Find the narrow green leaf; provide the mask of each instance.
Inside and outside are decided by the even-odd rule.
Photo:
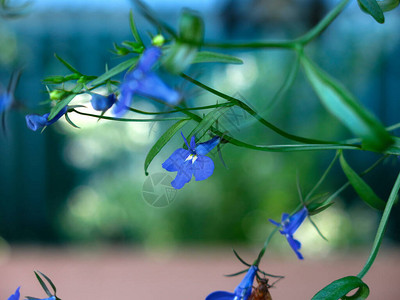
[[[383,210],[386,204],[383,200],[379,198],[367,183],[349,166],[342,153],[340,157],[340,163],[343,170],[350,183],[353,187],[362,200],[372,207],[378,210]]]
[[[367,298],[369,294],[369,288],[360,278],[353,276],[348,276],[334,281],[324,288],[317,293],[311,300],[334,300],[343,299],[362,300]],[[351,296],[345,296],[351,291],[355,289],[357,289],[356,293]]]
[[[132,11],[130,11],[130,19],[129,17],[131,31],[134,38],[135,38],[136,42],[140,43],[140,45],[143,45],[143,42],[139,34],[136,26],[134,20]]]
[[[161,150],[166,144],[189,120],[188,119],[184,119],[177,122],[168,129],[157,141],[150,150],[147,155],[145,160],[144,167],[145,173],[147,177],[148,174],[147,169],[154,158]]]
[[[72,90],[70,95],[60,101],[51,109],[50,114],[48,119],[50,120],[55,117],[60,110],[61,110],[72,101],[75,96],[80,92],[84,86],[82,83],[77,83],[77,84],[73,90]]]
[[[67,112],[65,115],[65,117],[66,121],[72,126],[79,129],[80,127],[75,124],[70,118]]]
[[[76,69],[71,65],[56,54],[55,53],[55,57],[66,67],[72,72],[78,74],[82,76],[82,74]]]
[[[36,277],[46,294],[50,297],[52,296],[52,295],[48,288],[47,287],[47,286],[39,275],[35,270],[34,272]]]
[[[376,0],[357,0],[360,7],[363,11],[371,15],[377,22],[382,24],[385,20],[383,12],[381,8],[378,4]]]
[[[362,138],[362,144],[364,149],[380,152],[389,147],[394,141],[383,126],[375,117],[359,104],[352,94],[339,83],[318,67],[305,56],[303,55],[301,60],[307,76],[314,90],[322,102],[329,111],[354,133]]]
[[[95,79],[91,83],[92,87],[100,84],[114,76],[120,73],[134,65],[137,61],[139,57],[135,57],[130,59],[129,59],[121,63]]]
[[[192,62],[193,64],[196,63],[204,63],[215,62],[220,63],[239,64],[243,64],[242,60],[236,57],[229,55],[220,53],[205,51],[201,51],[196,54],[196,56]]]
[[[56,292],[56,288],[54,284],[50,278],[43,273],[39,271],[36,271],[39,273],[48,281],[52,288],[54,292],[55,295]]]
[[[190,137],[194,135],[195,136],[197,141],[201,139],[219,118],[229,109],[231,108],[227,107],[218,107],[207,114],[202,120],[192,131],[189,136]]]

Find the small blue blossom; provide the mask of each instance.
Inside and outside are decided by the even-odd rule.
[[[114,108],[113,113],[120,118],[128,109],[131,103],[133,95],[136,94],[143,96],[152,97],[165,101],[166,103],[174,105],[178,103],[181,98],[179,93],[165,84],[152,69],[159,59],[161,55],[161,48],[153,46],[144,51],[135,68],[135,69],[127,73],[123,82],[120,87],[120,97]]]
[[[171,156],[162,164],[162,167],[168,171],[173,172],[178,171],[176,178],[170,184],[176,189],[180,189],[191,180],[194,174],[196,181],[204,180],[212,175],[214,168],[214,164],[211,158],[204,156],[209,152],[220,142],[220,137],[216,136],[206,142],[196,145],[195,140],[195,136],[191,137],[190,146],[182,133],[181,134],[188,148],[188,150],[182,148],[175,150]]]
[[[212,293],[207,296],[205,300],[246,300],[250,297],[252,289],[254,278],[257,272],[257,266],[251,266],[248,271],[247,273],[241,282],[236,288],[234,292],[235,293],[232,293],[224,291],[217,291]]]
[[[91,103],[93,108],[94,109],[98,111],[105,111],[109,109],[116,101],[116,97],[114,93],[111,94],[107,96],[100,95],[98,94],[92,93]]]
[[[0,113],[1,113],[9,109],[10,108],[13,101],[13,96],[11,93],[7,92],[3,92],[0,96]]]
[[[304,221],[308,214],[308,211],[306,207],[303,207],[302,209],[291,216],[289,214],[285,213],[282,214],[281,223],[279,223],[273,220],[269,219],[270,222],[277,226],[281,228],[280,233],[285,236],[289,244],[296,254],[298,258],[302,260],[304,258],[300,252],[301,244],[299,241],[293,238],[293,235]]]
[[[13,295],[12,295],[7,299],[10,300],[19,300],[20,298],[20,287],[18,287]],[[55,300],[56,298],[55,296],[51,296],[51,297],[43,299],[37,299],[40,300]]]
[[[27,127],[32,130],[35,131],[43,127],[48,126],[54,123],[64,115],[67,111],[67,106],[65,106],[55,117],[50,120],[48,120],[50,113],[47,113],[41,116],[36,114],[32,114],[26,115],[26,119]]]

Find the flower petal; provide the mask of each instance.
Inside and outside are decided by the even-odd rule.
[[[197,181],[205,180],[206,179],[212,175],[214,170],[214,164],[211,158],[202,155],[198,155],[196,160],[193,164],[193,173]]]
[[[220,141],[220,137],[216,136],[214,137],[208,141],[203,143],[199,143],[196,147],[195,149],[197,154],[201,155],[205,155],[211,151],[215,146],[217,146]]]
[[[123,85],[122,83],[120,90],[121,90],[121,94],[118,101],[114,106],[113,113],[115,116],[120,117],[127,111],[131,103],[134,92],[134,90],[128,87],[128,85],[124,83]]]
[[[161,55],[161,49],[157,47],[150,47],[144,51],[137,64],[136,69],[138,69],[145,73],[149,72],[153,67],[160,57]]]
[[[162,165],[162,167],[168,171],[172,172],[181,170],[182,169],[186,159],[190,154],[190,151],[189,151],[182,148],[175,150],[172,154]]]
[[[26,115],[25,120],[26,118],[26,123],[28,128],[34,131],[47,125],[47,116],[42,116],[35,114],[28,114],[30,115]]]
[[[10,300],[19,300],[20,296],[20,287],[18,287],[13,295],[12,295],[7,299]]]
[[[242,298],[237,298],[240,299],[246,299],[250,296],[254,279],[255,276],[257,272],[257,267],[253,265],[253,266],[250,267],[245,276],[241,282],[236,288],[235,291],[235,295],[238,296],[242,296]]]
[[[190,144],[190,148],[191,150],[195,150],[196,146],[195,140],[195,136],[194,135],[191,137]]]
[[[234,300],[235,298],[235,294],[229,292],[223,291],[217,291],[208,295],[205,300]]]
[[[105,111],[109,109],[116,101],[116,99],[115,94],[111,94],[107,96],[105,96],[92,93],[94,94],[91,94],[92,97],[91,102],[93,109],[97,110],[98,111]]]
[[[190,160],[184,162],[181,168],[178,172],[176,177],[171,183],[172,186],[176,189],[181,189],[184,185],[190,181],[193,175],[193,165],[191,161]]]
[[[179,93],[165,84],[159,77],[158,75],[152,72],[149,72],[138,81],[138,85],[137,90],[138,94],[145,96],[156,98],[166,102],[167,103],[174,105],[178,103],[181,97]]]
[[[187,140],[184,135],[182,131],[181,130],[181,135],[183,138],[185,143],[188,148],[189,150],[190,148],[190,147]]]
[[[48,118],[49,114],[45,114],[44,116],[46,116],[47,122],[46,126],[48,126],[54,123],[58,120],[67,112],[68,108],[69,107],[65,106],[56,114],[58,115],[54,116],[51,120],[48,120]]]
[[[299,251],[301,247],[301,243],[298,240],[294,239],[292,235],[286,235],[287,240],[289,244],[300,260],[305,259]]]
[[[13,95],[11,93],[5,92],[0,95],[0,113],[6,110],[11,106],[13,99]]]
[[[286,233],[286,234],[293,235],[297,230],[303,222],[307,216],[308,215],[308,211],[306,207],[303,207],[303,209],[297,212],[289,218],[289,221],[287,225],[286,223],[282,231]]]

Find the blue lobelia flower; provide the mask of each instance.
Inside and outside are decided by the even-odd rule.
[[[98,94],[92,93],[91,103],[93,108],[94,109],[98,111],[105,111],[109,109],[116,101],[116,97],[114,93],[111,94],[107,96],[105,96]]]
[[[151,97],[162,100],[169,104],[174,105],[178,103],[181,98],[179,93],[165,84],[152,70],[152,69],[159,59],[161,55],[161,49],[154,46],[145,50],[134,69],[126,74],[124,81],[120,87],[120,97],[114,108],[113,113],[120,118],[129,108],[133,95],[136,94],[143,96]]]
[[[18,287],[13,295],[12,295],[7,299],[10,300],[19,300],[20,298],[20,287]],[[37,299],[40,300],[55,300],[56,298],[55,296],[51,296],[51,297],[43,299]]]
[[[280,233],[285,236],[289,244],[296,254],[299,259],[303,259],[304,258],[299,251],[301,247],[301,243],[297,240],[293,238],[293,235],[303,222],[308,215],[308,211],[306,207],[305,207],[291,216],[289,214],[285,213],[282,214],[281,223],[279,223],[273,220],[269,219],[270,222],[277,226],[281,228]]]
[[[47,113],[41,116],[36,114],[32,114],[26,115],[26,119],[27,127],[32,130],[35,131],[40,128],[47,126],[48,126],[54,123],[64,115],[67,111],[67,106],[65,106],[55,117],[50,120],[48,120],[50,113]]]
[[[170,184],[176,189],[180,189],[191,180],[194,174],[196,181],[204,180],[212,175],[214,168],[214,164],[211,158],[204,156],[209,152],[220,142],[220,137],[216,136],[210,140],[196,145],[195,140],[195,136],[192,137],[189,145],[182,132],[181,134],[188,148],[188,150],[181,148],[176,150],[161,166],[168,171],[173,172],[178,171],[176,178]]]
[[[241,282],[236,288],[234,292],[235,293],[232,293],[224,291],[217,291],[212,293],[207,296],[205,300],[246,300],[250,297],[252,289],[254,278],[257,272],[257,267],[255,266],[251,266],[248,271],[247,273]]]
[[[3,92],[0,96],[0,113],[1,113],[9,109],[13,101],[13,96],[11,93],[7,92]]]

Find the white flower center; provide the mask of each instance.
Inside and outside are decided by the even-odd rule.
[[[190,154],[186,159],[185,161],[191,160],[192,162],[192,164],[197,160],[198,156],[194,154]]]

